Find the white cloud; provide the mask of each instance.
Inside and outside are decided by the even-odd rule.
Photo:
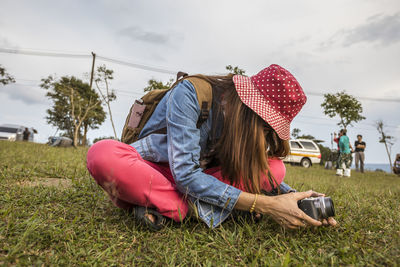
[[[373,43],[378,43],[382,45],[389,45],[400,41],[400,13],[397,13],[393,15],[387,15],[381,14],[375,15],[367,19],[366,23],[355,28],[347,31],[344,33],[345,37],[343,43],[344,46],[348,46],[362,42]]]
[[[367,18],[365,22],[350,29],[340,29],[326,40],[322,41],[319,45],[319,49],[322,51],[333,48],[335,46],[340,45],[346,47],[362,43],[384,46],[391,45],[400,42],[400,13],[396,13],[392,15],[386,14],[377,14]]]
[[[144,30],[139,27],[135,26],[131,26],[122,29],[117,32],[118,35],[124,36],[129,38],[133,41],[140,41],[153,44],[160,45],[168,44],[170,41],[170,37],[168,34],[149,31]]]
[[[42,89],[33,85],[10,84],[9,85],[1,87],[1,94],[6,95],[11,99],[20,101],[22,105],[33,105],[37,104],[44,105],[48,104],[48,102],[45,97],[45,94],[44,89]]]

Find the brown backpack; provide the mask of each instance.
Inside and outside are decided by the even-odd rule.
[[[138,140],[139,135],[145,125],[152,115],[158,104],[168,91],[170,90],[183,80],[187,80],[192,83],[196,91],[197,97],[201,111],[197,124],[197,128],[199,128],[203,122],[207,120],[210,109],[212,105],[212,86],[203,76],[199,75],[185,76],[181,79],[179,79],[180,73],[178,73],[178,79],[169,89],[157,89],[149,92],[140,99],[135,101],[130,110],[128,115],[122,132],[121,141],[127,144],[130,144]],[[166,133],[166,127],[152,132],[153,133]]]

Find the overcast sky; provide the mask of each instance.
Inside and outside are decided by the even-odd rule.
[[[248,76],[273,63],[286,67],[298,80],[308,96],[308,102],[293,122],[292,128],[300,128],[303,134],[309,134],[326,141],[325,145],[330,146],[331,133],[338,130],[338,118],[331,119],[324,115],[320,106],[324,98],[317,94],[332,93],[344,90],[356,97],[360,97],[366,119],[349,128],[349,136],[352,144],[360,132],[367,144],[366,163],[387,163],[387,156],[383,144],[378,143],[378,134],[373,124],[380,118],[388,125],[387,133],[398,138],[391,154],[400,153],[400,101],[372,101],[367,98],[400,99],[400,2],[396,0],[352,0],[329,1],[313,0],[273,1],[220,1],[216,0],[190,1],[147,0],[139,1],[32,1],[2,0],[0,10],[0,47],[28,51],[53,52],[90,55],[91,50],[101,56],[173,71],[183,70],[190,73],[223,74],[227,64],[244,68]],[[56,129],[46,124],[46,111],[52,104],[45,96],[45,91],[38,86],[41,79],[53,73],[58,76],[71,75],[84,79],[91,68],[91,58],[66,58],[0,53],[0,64],[17,79],[14,85],[0,86],[0,123],[14,123],[36,128],[40,132],[35,138],[37,142],[45,142],[48,136],[55,134]],[[147,80],[151,78],[167,81],[174,76],[98,60],[95,65],[105,64],[116,72],[112,87],[116,89],[117,99],[111,105],[118,134],[120,135],[128,111],[134,99],[141,96]],[[90,139],[114,134],[108,119],[100,128],[89,132]]]

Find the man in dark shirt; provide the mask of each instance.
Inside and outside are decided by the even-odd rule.
[[[25,131],[23,133],[23,141],[29,141],[30,132],[28,128],[25,128]]]
[[[358,134],[360,135],[357,135],[357,140],[354,145],[355,147],[355,161],[356,171],[358,171],[360,170],[362,174],[364,171],[364,163],[365,157],[364,152],[366,145],[367,144],[363,141],[362,140],[362,135]],[[360,169],[359,166],[359,162],[360,164]]]

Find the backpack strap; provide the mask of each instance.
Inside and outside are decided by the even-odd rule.
[[[188,74],[184,72],[180,71],[177,73],[177,76],[176,81],[179,81],[180,79],[188,76]]]
[[[212,87],[210,83],[200,76],[189,76],[183,79],[186,79],[192,83],[196,91],[197,96],[200,108],[201,109],[199,118],[197,122],[197,128],[201,128],[199,127],[207,120],[212,104]]]
[[[180,82],[187,79],[192,84],[195,89],[200,109],[200,114],[196,126],[198,129],[207,120],[212,104],[212,85],[201,75],[188,76],[187,73],[179,72],[177,75],[177,80],[169,89],[157,89],[149,92],[141,98],[141,100],[135,102],[130,111],[127,117],[121,138],[121,141],[128,144],[132,143],[138,140],[139,134],[153,113],[159,103],[166,93],[174,87]],[[167,134],[166,127],[155,131],[148,134],[157,133]],[[135,105],[139,105],[136,108],[141,108],[139,112],[135,109]],[[131,125],[131,121],[137,122],[133,125]],[[134,116],[140,116],[137,118]]]

